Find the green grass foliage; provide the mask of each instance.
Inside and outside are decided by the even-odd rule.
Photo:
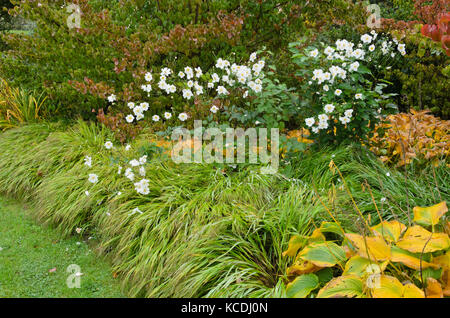
[[[82,228],[84,234],[95,235],[101,243],[101,251],[108,256],[130,296],[145,297],[283,297],[287,261],[282,255],[292,234],[309,234],[323,220],[329,218],[324,205],[351,226],[354,222],[356,213],[349,192],[363,213],[370,214],[375,223],[377,214],[373,203],[373,199],[383,215],[408,220],[408,211],[417,205],[430,205],[440,200],[449,201],[450,171],[444,166],[418,172],[412,166],[406,171],[407,177],[400,171],[390,170],[360,147],[350,146],[304,154],[285,167],[281,175],[260,175],[258,167],[251,166],[239,171],[226,172],[211,165],[193,164],[176,165],[168,159],[154,158],[147,166],[147,177],[150,181],[150,195],[140,196],[117,175],[117,165],[102,148],[106,140],[113,140],[109,131],[94,125],[81,122],[70,128],[59,125],[35,124],[10,130],[0,135],[0,191],[26,199],[33,205],[36,216],[41,222],[52,226],[67,237],[74,234],[76,228]],[[123,153],[132,158],[141,146],[148,144],[144,134],[132,143],[132,150]],[[345,178],[349,191],[345,190],[338,174],[329,169],[330,160],[334,160]],[[92,170],[99,176],[99,182],[93,186],[86,178]],[[90,171],[84,164],[86,154],[92,157],[93,166]],[[137,207],[144,213],[129,215]]]

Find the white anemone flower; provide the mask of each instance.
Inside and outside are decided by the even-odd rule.
[[[329,118],[329,116],[325,114],[320,114],[319,116],[318,114],[319,122],[326,122]]]
[[[90,156],[86,156],[84,160],[85,161],[84,164],[89,167],[92,167],[92,158]]]
[[[345,116],[343,117],[339,117],[340,122],[345,125],[351,121],[351,119]]]
[[[145,79],[147,82],[151,82],[153,78],[152,74],[149,72],[148,71],[145,75]]]
[[[318,53],[318,49],[315,49],[313,50],[309,53],[310,57],[316,58],[317,57],[319,52]]]
[[[361,36],[361,40],[362,42],[368,44],[369,42],[370,44],[372,40],[372,36],[369,35],[369,34],[365,34]]]
[[[353,113],[353,109],[349,109],[344,112],[345,117],[351,118]]]
[[[98,182],[98,176],[95,174],[89,174],[88,180],[90,180],[88,181],[94,184]]]
[[[315,120],[312,116],[311,118],[307,118],[306,117],[305,122],[308,127],[312,127],[314,125],[315,121]]]
[[[187,114],[183,112],[184,113],[180,113],[178,117],[180,121],[186,121],[188,119],[188,115]]]
[[[114,103],[117,99],[116,95],[112,94],[109,96],[108,95],[108,100],[109,102]]]
[[[107,150],[108,148],[108,150],[113,148],[113,143],[111,141],[107,141],[104,145]]]
[[[333,111],[335,108],[336,107],[332,104],[326,104],[324,108],[324,109],[326,113],[330,113],[333,112]]]
[[[216,90],[217,90],[217,93],[221,95],[225,95],[229,93],[228,92],[227,89],[223,86],[218,86]]]
[[[183,98],[188,99],[188,100],[193,97],[193,93],[192,92],[190,89],[183,89],[182,94],[183,92]]]
[[[128,123],[132,123],[134,120],[134,116],[130,114],[127,116],[126,115],[126,120]]]
[[[327,121],[319,121],[318,128],[319,129],[327,129],[329,125]]]

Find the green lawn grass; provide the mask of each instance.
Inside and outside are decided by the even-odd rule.
[[[95,254],[81,237],[72,237],[68,239],[61,240],[56,231],[36,224],[28,215],[23,206],[14,202],[0,197],[0,297],[60,297],[64,298],[75,297],[86,298],[101,297],[123,297],[119,286],[119,282],[114,280],[112,271],[107,262]],[[71,274],[65,270],[72,264],[77,264],[81,269],[81,281],[80,288],[68,288],[66,281]]]

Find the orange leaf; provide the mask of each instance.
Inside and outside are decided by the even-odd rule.
[[[438,281],[437,281],[433,278],[429,277],[427,278],[426,297],[429,298],[443,298],[443,291],[441,286]]]

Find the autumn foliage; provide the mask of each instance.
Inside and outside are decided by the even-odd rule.
[[[384,221],[372,226],[363,217],[365,229],[360,233],[352,233],[346,230],[337,222],[324,222],[308,236],[296,235],[290,239],[288,248],[282,255],[294,258],[292,265],[287,268],[287,275],[290,280],[286,288],[287,296],[294,298],[305,298],[312,294],[319,298],[442,298],[450,295],[450,241],[448,229],[449,224],[445,217],[448,209],[445,201],[430,207],[414,207],[414,225],[408,226],[396,220]]]
[[[411,113],[402,113],[388,116],[387,123],[382,124],[377,128],[382,128],[385,133],[382,137],[378,132],[370,139],[374,146],[370,149],[385,163],[400,166],[411,163],[413,159],[432,161],[436,164],[441,160],[446,160],[450,152],[450,121],[446,120],[442,120],[429,114],[429,111],[417,111],[411,110]]]

